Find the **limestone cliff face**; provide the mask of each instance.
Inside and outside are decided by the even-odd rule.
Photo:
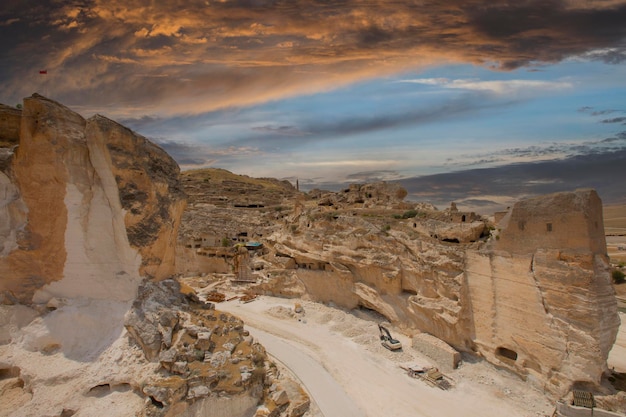
[[[606,367],[606,360],[616,337],[619,321],[614,291],[611,285],[603,226],[601,201],[594,191],[579,191],[575,193],[562,193],[520,201],[503,220],[500,238],[491,246],[479,251],[467,251],[466,278],[472,304],[473,332],[472,337],[480,352],[493,361],[508,367],[554,392],[565,392],[573,383],[584,386],[598,384]]]
[[[165,152],[129,130],[101,116],[95,116],[88,120],[57,103],[35,94],[25,100],[21,116],[20,141],[10,166],[0,179],[3,195],[0,231],[6,238],[0,259],[0,292],[4,297],[27,303],[44,303],[54,297],[101,299],[123,301],[133,300],[142,276],[160,279],[172,274],[176,232],[184,205],[184,198],[177,182],[178,166]]]
[[[293,258],[292,272],[308,296],[320,302],[329,302],[348,308],[361,307],[376,311],[397,325],[409,329],[417,329],[434,334],[462,349],[468,349],[471,344],[469,335],[460,329],[469,328],[470,314],[465,297],[466,290],[463,285],[464,254],[457,245],[441,241],[432,237],[420,227],[413,227],[413,223],[422,221],[415,219],[410,222],[400,221],[391,226],[375,224],[376,218],[355,216],[352,211],[338,215],[324,210],[320,212],[303,212],[297,219],[297,229],[290,227],[295,233],[276,233],[267,239],[276,251],[277,258]],[[268,285],[262,285],[260,289],[266,291]]]
[[[86,133],[91,154],[96,156],[93,161],[94,165],[105,164],[103,168],[110,168],[115,181],[106,185],[116,189],[124,214],[124,223],[130,245],[139,251],[142,259],[139,275],[154,278],[158,280],[172,275],[174,270],[176,239],[181,217],[186,203],[185,196],[179,182],[179,168],[173,159],[162,149],[126,128],[100,115],[96,115],[87,121]]]
[[[164,279],[173,272],[175,237],[184,206],[184,196],[178,185],[178,166],[168,155],[144,138],[101,116],[86,119],[58,103],[35,94],[24,100],[22,112],[0,108],[0,355],[0,374],[9,371],[15,378],[19,401],[4,386],[0,390],[0,402],[11,415],[71,415],[81,408],[81,415],[103,415],[90,408],[91,391],[114,386],[139,388],[141,377],[152,369],[128,342],[124,332],[124,319],[143,281]],[[125,405],[109,413],[117,415],[137,415],[144,406],[143,398],[128,389]]]

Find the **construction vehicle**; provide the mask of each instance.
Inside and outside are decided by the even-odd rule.
[[[380,338],[382,346],[392,351],[398,350],[402,349],[402,345],[400,341],[392,337],[388,329],[381,324],[378,325],[380,334]]]

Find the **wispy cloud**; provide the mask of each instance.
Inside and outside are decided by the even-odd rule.
[[[578,109],[579,112],[584,113],[590,114],[592,116],[602,116],[617,113],[626,113],[626,110],[614,109],[599,109],[597,110],[593,107],[589,106],[585,106]]]
[[[292,126],[274,126],[266,125],[264,126],[257,126],[252,128],[252,130],[268,134],[286,136],[296,137],[309,135],[311,133],[299,129],[298,127]]]
[[[202,145],[178,142],[161,138],[150,138],[160,146],[178,162],[181,168],[185,169],[210,166],[219,161],[221,164],[226,164],[240,158],[247,158],[260,155],[261,153],[258,149],[242,147],[232,146],[220,148],[215,148]]]
[[[295,163],[287,162],[288,165],[295,165],[305,167],[359,167],[368,166],[372,167],[379,166],[387,166],[396,164],[398,162],[395,160],[370,160],[352,159],[347,160],[335,160],[313,161],[303,161]]]
[[[456,79],[452,80],[444,78],[421,78],[416,79],[411,79],[401,80],[397,82],[421,84],[432,86],[436,86],[448,89],[457,89],[492,93],[498,95],[517,95],[522,93],[526,95],[531,93],[546,92],[569,89],[573,87],[572,82],[560,81],[522,80],[518,79],[512,80],[495,81],[491,80],[490,81],[466,79]]]
[[[436,103],[432,102],[426,106],[412,107],[406,106],[390,110],[379,109],[375,112],[366,112],[356,115],[346,114],[338,114],[333,118],[315,117],[300,117],[297,125],[279,126],[258,126],[252,128],[253,135],[244,136],[233,139],[234,143],[243,146],[255,146],[266,149],[277,146],[293,148],[302,146],[310,142],[328,140],[336,141],[349,136],[407,127],[414,126],[426,125],[440,121],[457,119],[479,114],[484,111],[496,108],[500,109],[505,108],[516,101],[510,97],[500,100],[485,100],[483,91],[474,91],[456,96]]]
[[[610,124],[619,123],[626,124],[626,117],[616,117],[618,118],[605,119],[601,121],[601,123]]]
[[[397,171],[393,170],[374,170],[372,171],[363,171],[350,174],[346,176],[346,180],[352,182],[364,183],[368,183],[384,181],[395,181],[406,177]]]
[[[609,138],[576,142],[550,142],[522,147],[508,147],[503,149],[491,150],[485,152],[467,153],[449,159],[445,164],[451,167],[461,168],[480,167],[490,167],[511,164],[565,159],[574,157],[626,150],[626,132],[620,132]]]

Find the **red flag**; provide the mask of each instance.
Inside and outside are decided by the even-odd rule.
[[[39,74],[47,74],[47,70],[41,70],[40,69]]]

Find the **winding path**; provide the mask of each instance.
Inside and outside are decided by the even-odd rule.
[[[220,303],[217,309],[231,313],[243,319],[251,334],[265,346],[268,353],[288,367],[304,386],[324,417],[377,417],[384,416],[445,417],[456,415],[467,417],[526,417],[530,415],[540,415],[545,407],[539,396],[529,395],[522,382],[479,365],[466,364],[463,371],[467,379],[460,379],[455,389],[444,391],[429,386],[422,381],[410,378],[399,368],[398,363],[389,359],[378,343],[369,348],[333,331],[331,325],[317,322],[315,312],[310,312],[300,323],[294,319],[278,319],[267,314],[268,307],[277,306],[291,306],[293,301],[264,297],[252,303],[242,304],[236,301]],[[509,382],[523,391],[521,406],[512,404],[510,396],[514,395],[509,388]],[[362,330],[377,335],[376,324],[372,322],[370,327]],[[410,346],[410,340],[402,335],[395,334],[406,346]],[[403,355],[412,355],[409,348]],[[474,373],[488,371],[484,376]]]

